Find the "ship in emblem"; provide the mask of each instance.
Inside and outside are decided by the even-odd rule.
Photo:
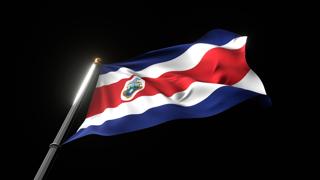
[[[125,101],[131,100],[138,92],[144,89],[145,85],[145,81],[141,78],[137,76],[135,76],[126,82],[124,87],[121,93],[121,99]]]

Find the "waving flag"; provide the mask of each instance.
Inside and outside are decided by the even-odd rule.
[[[258,95],[266,95],[264,87],[260,79],[249,67],[246,62],[245,55],[246,36],[242,36],[223,30],[213,30],[194,43],[180,45],[149,52],[141,56],[122,63],[110,64],[102,65],[96,88],[94,92],[87,116],[83,123],[75,134],[68,141],[68,142],[90,134],[94,134],[108,136],[130,132],[154,126],[171,120],[178,119],[209,117],[224,111],[248,99]]]

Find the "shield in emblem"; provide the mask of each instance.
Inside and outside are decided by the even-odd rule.
[[[124,88],[122,90],[121,95],[121,99],[125,101],[131,100],[138,92],[143,90],[145,86],[145,81],[141,78],[137,76],[135,76],[129,80],[125,83]]]

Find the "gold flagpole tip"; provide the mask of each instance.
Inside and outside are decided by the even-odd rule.
[[[102,61],[101,58],[97,57],[96,59],[95,57],[94,63],[97,64],[101,64]]]

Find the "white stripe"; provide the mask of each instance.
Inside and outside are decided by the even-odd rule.
[[[250,70],[246,75],[245,77],[240,80],[240,81],[235,84],[231,85],[235,87],[241,88],[255,92],[266,95],[266,92],[263,84],[259,77],[258,77],[254,71]]]
[[[234,39],[230,41],[226,44],[222,46],[220,46],[209,44],[199,43],[195,44],[179,56],[169,61],[164,62],[151,65],[144,69],[136,72],[128,68],[122,67],[116,71],[107,73],[99,76],[99,78],[96,87],[99,87],[112,84],[117,82],[124,78],[128,78],[134,75],[141,77],[145,77],[156,78],[167,72],[174,71],[185,71],[191,69],[197,65],[201,60],[204,55],[210,50],[218,47],[228,49],[239,49],[245,45],[247,37],[243,36],[244,37],[239,37]]]
[[[149,109],[155,107],[167,104],[176,104],[182,106],[192,106],[204,100],[217,89],[226,85],[209,83],[198,82],[194,82],[186,90],[176,93],[168,98],[162,94],[158,94],[151,96],[143,96],[139,97],[132,101],[120,104],[119,106],[113,108],[109,108],[105,109],[102,113],[95,115],[86,119],[79,129],[85,128],[91,125],[100,125],[109,120],[120,118],[132,114],[139,114],[143,113]],[[261,81],[255,73],[251,69],[244,78],[233,86],[257,92],[265,95],[265,92]]]

